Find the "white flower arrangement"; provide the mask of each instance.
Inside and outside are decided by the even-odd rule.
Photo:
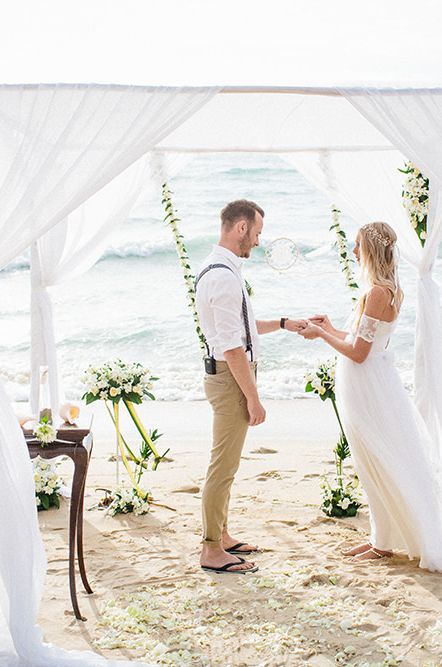
[[[347,286],[352,294],[351,298],[354,303],[358,300],[357,292],[359,287],[355,279],[354,266],[354,261],[348,251],[348,240],[345,232],[341,227],[339,219],[339,216],[341,212],[337,207],[333,205],[331,210],[333,223],[330,227],[330,231],[334,231],[336,237],[335,246],[338,251],[341,268],[345,278]]]
[[[405,163],[404,169],[398,170],[406,175],[402,193],[403,206],[405,207],[411,224],[415,230],[423,247],[427,238],[427,219],[429,207],[429,179],[424,176],[418,168],[409,161]]]
[[[357,483],[356,476],[345,485],[343,479],[343,461],[350,457],[350,450],[340,418],[336,402],[335,392],[336,356],[324,362],[317,362],[315,369],[305,375],[306,384],[305,391],[316,393],[324,401],[330,398],[340,429],[340,435],[339,440],[334,449],[336,476],[336,486],[332,487],[324,475],[321,487],[323,491],[321,509],[326,515],[340,517],[355,516],[360,504],[354,493]]]
[[[33,430],[33,433],[40,442],[42,447],[51,443],[55,441],[57,436],[57,431],[51,423],[49,422],[48,417],[42,417]]]
[[[145,396],[154,401],[156,397],[151,393],[152,383],[159,379],[151,375],[150,371],[137,362],[127,363],[118,359],[112,362],[108,362],[99,367],[89,366],[82,377],[86,390],[82,398],[89,404],[97,400],[103,400],[115,427],[118,447],[123,462],[132,484],[134,492],[141,498],[147,499],[149,494],[140,487],[140,481],[144,472],[148,467],[148,458],[153,457],[152,470],[156,469],[167,452],[160,456],[154,443],[163,434],[158,434],[157,429],[150,431],[145,428],[136,411],[134,404],[141,404]],[[121,433],[119,405],[121,401],[126,407],[142,439],[138,454],[133,451]],[[112,404],[113,410],[108,406],[108,401]],[[131,463],[135,464],[134,470]]]
[[[344,485],[342,475],[337,478],[338,485],[334,487],[331,486],[325,474],[321,479],[322,499],[321,510],[328,516],[332,516],[341,518],[346,517],[351,517],[355,516],[361,504],[359,497],[356,492],[359,482],[356,475]]]
[[[305,374],[306,385],[305,390],[307,393],[312,392],[320,396],[321,400],[324,401],[329,398],[335,401],[335,395],[334,391],[335,383],[335,376],[337,359],[334,357],[322,362],[317,362],[316,367],[311,371]]]
[[[37,457],[33,462],[36,503],[38,510],[47,510],[52,506],[60,508],[60,492],[63,482],[49,463],[39,457]]]
[[[151,392],[154,383],[158,378],[152,376],[150,371],[137,362],[127,363],[117,359],[112,362],[108,362],[99,367],[89,366],[86,370],[82,378],[86,391],[82,398],[89,404],[97,400],[111,401],[116,404],[121,400],[128,401],[132,403],[141,404],[144,397],[154,400],[154,396]]]
[[[145,497],[140,496],[134,488],[117,487],[112,493],[111,496],[112,500],[108,506],[108,512],[113,516],[120,513],[133,513],[136,515],[142,515],[147,514],[150,510],[149,494]]]

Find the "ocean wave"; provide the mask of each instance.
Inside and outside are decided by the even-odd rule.
[[[218,171],[217,174],[228,175],[232,175],[236,176],[241,175],[249,176],[254,175],[263,175],[265,176],[270,175],[274,178],[277,178],[280,173],[285,174],[288,172],[292,172],[294,171],[293,167],[288,166],[286,169],[284,166],[278,166],[277,169],[270,167],[255,167],[257,168],[249,167],[234,167],[223,170]]]
[[[11,273],[16,271],[29,270],[30,268],[30,258],[28,254],[24,254],[19,256],[15,258],[4,267],[0,271],[2,273]]]
[[[149,257],[152,258],[157,257],[163,259],[168,256],[172,256],[176,255],[175,243],[171,240],[169,241],[143,242],[141,243],[132,242],[124,243],[119,246],[111,246],[106,249],[99,261],[101,262],[112,259],[132,259]],[[186,246],[188,250],[196,252],[206,249],[209,244],[216,242],[216,238],[210,239],[207,236],[186,240]]]

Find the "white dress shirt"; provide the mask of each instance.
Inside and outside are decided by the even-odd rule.
[[[253,350],[253,360],[257,361],[259,349],[259,338],[252,307],[241,272],[242,264],[242,259],[229,250],[219,245],[215,245],[210,255],[205,259],[200,268],[198,275],[210,264],[221,263],[229,267],[231,271],[225,268],[216,268],[207,272],[198,283],[196,294],[196,305],[202,329],[208,343],[210,352],[217,361],[225,360],[224,355],[225,351],[241,347],[246,350],[246,334],[242,306],[243,293],[246,299],[250,332]],[[250,352],[247,356],[250,361]]]

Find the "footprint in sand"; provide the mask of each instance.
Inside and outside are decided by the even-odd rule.
[[[271,454],[278,453],[278,450],[268,448],[264,447],[260,447],[252,451],[251,449],[251,453],[254,454]]]
[[[280,479],[282,478],[280,473],[279,472],[275,470],[270,470],[272,471],[267,471],[259,474],[256,478],[259,481],[266,481],[269,479]]]
[[[195,485],[185,485],[187,486],[180,487],[174,490],[172,490],[172,493],[184,493],[195,494],[200,492],[200,487]]]

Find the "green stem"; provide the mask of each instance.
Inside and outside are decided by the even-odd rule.
[[[119,403],[113,403],[114,413],[114,420],[117,436],[118,445],[119,447],[123,462],[133,486],[140,498],[147,499],[148,493],[143,491],[140,487],[131,468],[126,456],[125,449],[122,436],[120,431],[119,422]]]
[[[334,398],[331,398],[332,405],[339,424],[342,435],[345,437],[344,431],[340,418],[337,407],[336,402]]]
[[[120,434],[121,439],[128,452],[130,457],[132,461],[139,465],[143,463],[138,457],[136,457],[132,451],[124,438],[122,434]],[[107,401],[105,401],[105,404],[109,414],[113,422],[115,427],[116,427],[116,423],[113,415],[112,412],[109,407]],[[143,466],[147,468],[147,465]]]
[[[129,412],[136,427],[144,441],[148,446],[152,452],[154,456],[156,461],[159,461],[161,457],[160,457],[156,448],[152,440],[147,432],[138,415],[132,402],[123,399],[124,404]],[[156,469],[156,466],[154,462],[153,469]]]

